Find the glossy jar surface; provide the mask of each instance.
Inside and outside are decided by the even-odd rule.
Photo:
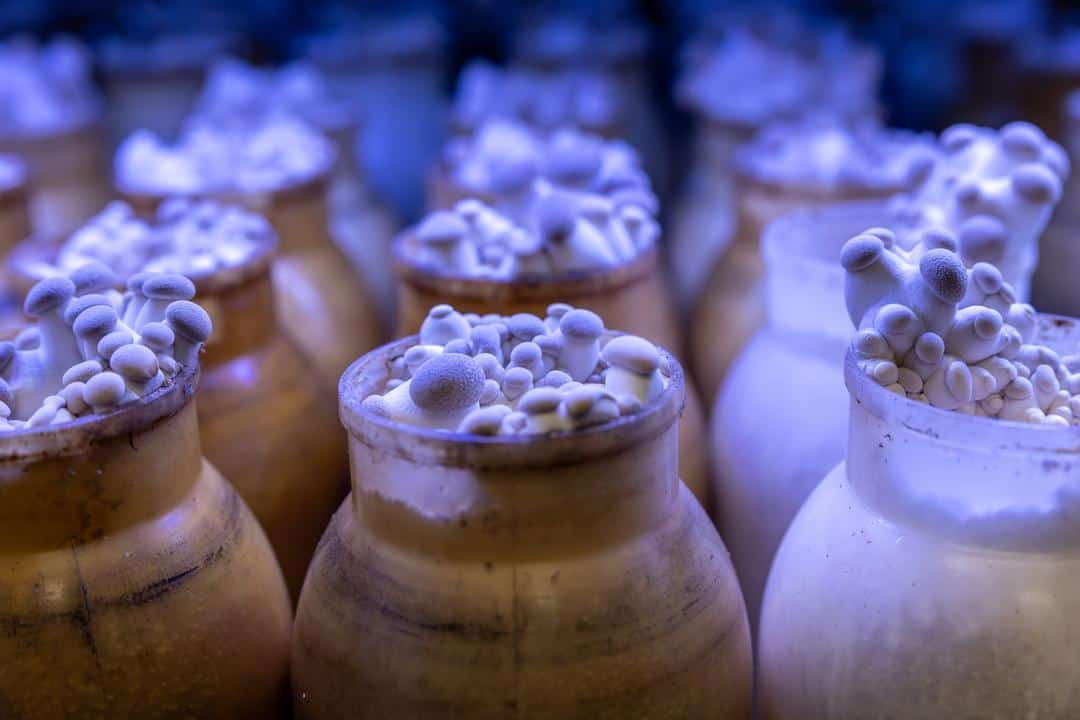
[[[860,372],[849,354],[844,374],[852,398],[847,460],[828,474],[799,512],[776,557],[766,591],[761,624],[758,684],[760,709],[764,718],[969,718],[1074,717],[1080,714],[1080,668],[1074,658],[1080,635],[1080,532],[1075,521],[1080,493],[1080,466],[1074,460],[1080,445],[1080,430],[1026,425],[947,412],[893,395]],[[1049,321],[1065,347],[1077,345],[1076,321],[1052,317]]]
[[[371,295],[352,268],[348,259],[330,237],[328,202],[328,177],[323,177],[268,194],[215,197],[225,202],[235,202],[266,216],[280,239],[280,250],[273,264],[273,274],[277,295],[277,310],[282,327],[304,352],[331,393],[336,393],[337,382],[345,368],[359,355],[375,347],[382,336],[377,312]],[[150,215],[165,198],[123,190],[121,194],[141,215]]]
[[[712,487],[718,529],[731,551],[747,605],[751,628],[756,630],[761,600],[772,558],[797,510],[822,477],[843,458],[847,437],[848,395],[843,384],[843,357],[853,330],[844,305],[844,272],[838,261],[843,242],[865,229],[882,224],[886,211],[884,204],[860,203],[794,212],[771,222],[761,242],[765,265],[766,320],[740,352],[715,399],[710,425],[713,464]]]
[[[65,235],[73,231],[102,208],[109,198],[108,161],[106,155],[104,133],[99,122],[95,121],[60,134],[23,137],[0,137],[0,152],[17,155],[27,164],[31,180],[31,215],[34,233],[47,237],[55,237]]]
[[[681,349],[683,339],[660,270],[656,251],[646,252],[629,263],[614,269],[572,273],[559,277],[528,277],[509,282],[438,275],[417,264],[402,251],[403,239],[395,241],[395,258],[399,291],[397,336],[418,332],[431,306],[448,303],[461,312],[513,314],[525,312],[544,316],[550,303],[565,302],[597,312],[608,326],[639,335],[668,349]],[[698,393],[688,384],[684,411],[680,420],[679,474],[704,506],[710,508],[708,493],[708,452],[704,415]]]
[[[737,230],[733,241],[720,256],[694,310],[691,335],[689,339],[694,376],[706,398],[715,396],[731,364],[754,332],[765,320],[764,266],[760,248],[761,235],[770,221],[799,209],[821,207],[860,200],[883,199],[896,190],[881,194],[832,191],[762,184],[743,178],[739,182]]]
[[[0,716],[25,719],[68,718],[284,718],[288,688],[290,604],[281,574],[262,530],[235,491],[201,455],[192,376],[185,373],[157,393],[106,416],[85,418],[50,431],[9,433],[0,438],[0,617]]]
[[[672,383],[654,403],[640,413],[589,430],[538,437],[482,438],[420,429],[374,418],[360,408],[362,399],[386,383],[388,361],[418,341],[413,336],[359,359],[341,380],[341,415],[349,434],[353,490],[327,530],[314,559],[300,599],[293,648],[293,696],[297,718],[748,718],[750,698],[750,648],[744,606],[727,552],[703,510],[676,475],[677,416],[682,400],[681,367],[672,359]]]

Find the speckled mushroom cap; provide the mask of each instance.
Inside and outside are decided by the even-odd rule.
[[[437,414],[441,414],[465,409],[477,402],[483,388],[485,377],[479,365],[470,356],[454,353],[444,353],[425,362],[414,375],[410,387],[410,396],[417,406],[424,410]]]
[[[937,158],[932,138],[928,135],[884,128],[872,121],[848,122],[839,117],[818,115],[794,121],[781,121],[767,126],[750,142],[736,151],[734,161],[739,174],[744,178],[763,186],[794,191],[808,195],[876,196],[883,197],[908,189],[923,178]]]
[[[101,104],[92,81],[89,53],[78,41],[64,37],[40,46],[29,37],[18,37],[0,44],[0,76],[5,80],[0,85],[0,138],[19,138],[44,137],[68,133],[96,122],[100,114]]]

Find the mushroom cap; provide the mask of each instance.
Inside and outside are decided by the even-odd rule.
[[[1014,121],[1002,126],[999,132],[999,136],[1003,147],[1009,154],[1028,160],[1036,160],[1041,153],[1043,145],[1046,139],[1044,134],[1038,127],[1031,123],[1023,121]]]
[[[569,193],[559,192],[553,192],[541,198],[537,205],[536,212],[537,229],[542,236],[549,239],[569,236],[575,226],[578,216],[577,204]]]
[[[568,312],[574,309],[573,306],[566,303],[556,302],[558,303],[553,303],[547,306],[546,311],[547,316],[559,319]]]
[[[151,349],[143,345],[135,344],[128,344],[117,349],[111,357],[109,363],[111,368],[128,380],[139,382],[145,382],[154,376],[158,371],[158,364],[156,355]]]
[[[504,390],[517,390],[521,391],[532,386],[533,377],[531,373],[528,369],[521,367],[511,367],[506,370],[502,383]]]
[[[110,333],[116,326],[118,319],[115,309],[110,305],[94,305],[82,311],[76,318],[73,324],[73,330],[78,338],[96,338]]]
[[[472,349],[468,341],[460,338],[455,338],[444,345],[444,353],[472,355]]]
[[[105,407],[113,405],[121,401],[126,392],[126,386],[122,377],[114,372],[106,371],[97,374],[88,380],[83,390],[83,399],[89,405],[99,407]]]
[[[514,348],[511,353],[511,363],[516,366],[521,366],[533,364],[542,361],[542,353],[540,347],[535,343],[531,341],[527,341],[521,343]]]
[[[105,264],[97,260],[91,260],[80,266],[70,273],[69,276],[75,287],[75,295],[80,296],[90,293],[99,293],[115,287],[119,281],[116,274]]]
[[[517,409],[529,415],[534,415],[552,412],[558,409],[563,397],[562,393],[558,389],[551,387],[537,387],[526,392],[518,401]]]
[[[566,393],[563,397],[564,406],[568,415],[575,418],[580,417],[588,413],[597,401],[606,396],[613,400],[614,396],[602,386],[592,385],[583,385]]]
[[[104,368],[100,362],[96,360],[87,360],[76,364],[69,368],[63,375],[61,381],[65,386],[75,382],[85,382],[96,375],[102,372]]]
[[[204,309],[195,303],[187,300],[180,300],[171,303],[166,310],[166,321],[175,334],[191,342],[205,342],[212,332],[212,324],[209,316]]]
[[[175,340],[175,334],[171,328],[166,324],[161,322],[154,322],[146,324],[141,328],[139,342],[152,350],[156,353],[160,353],[174,344]]]
[[[109,333],[100,339],[97,346],[97,353],[108,360],[118,348],[124,345],[134,342],[134,337],[127,329],[120,329]]]
[[[457,212],[446,210],[439,210],[430,214],[422,220],[415,232],[417,239],[426,244],[440,245],[451,244],[460,240],[468,231],[468,226],[466,222]]]
[[[564,346],[564,342],[561,337],[553,335],[537,335],[531,340],[540,348],[542,353],[549,356],[558,357]]]
[[[159,300],[170,300],[183,301],[190,300],[195,294],[195,287],[191,280],[183,275],[176,273],[164,273],[152,275],[142,283],[142,292],[149,298]]]
[[[547,329],[542,319],[530,313],[519,313],[508,318],[506,324],[512,337],[530,340],[536,336],[545,334]]]
[[[885,248],[884,244],[881,238],[875,235],[865,233],[851,238],[842,247],[840,258],[841,265],[849,272],[858,272],[864,270],[874,264],[881,256]]]
[[[372,414],[381,417],[386,418],[390,418],[390,409],[388,404],[384,397],[376,394],[368,395],[362,402],[361,405],[363,409]]]
[[[648,341],[638,336],[630,335],[623,335],[614,338],[607,343],[602,352],[603,358],[609,365],[627,369],[642,375],[649,375],[659,367],[660,356],[657,347]]]
[[[41,341],[40,328],[35,325],[22,329],[16,336],[14,340],[14,344],[17,350],[30,350],[39,347]]]
[[[564,336],[580,340],[593,340],[599,337],[605,330],[603,320],[596,313],[583,309],[572,309],[562,316],[559,326],[561,332]]]
[[[34,285],[28,294],[24,303],[24,312],[33,317],[39,317],[51,311],[62,307],[74,296],[75,290],[74,284],[69,278],[62,276],[56,276],[43,279]]]
[[[440,319],[448,316],[455,312],[453,307],[448,304],[439,304],[434,306],[429,310],[428,315],[430,318]]]
[[[99,306],[106,306],[111,309],[112,305],[108,298],[103,295],[96,293],[91,293],[81,296],[77,296],[65,307],[64,314],[64,320],[66,324],[73,325],[78,317],[86,310],[92,307]]]
[[[416,371],[409,385],[409,393],[413,402],[421,409],[438,414],[453,412],[465,409],[477,403],[484,386],[485,376],[479,364],[470,356],[453,353],[444,353],[427,361]]]
[[[1055,203],[1061,198],[1062,184],[1057,174],[1043,164],[1031,162],[1023,165],[1015,169],[1012,175],[1012,181],[1018,195],[1029,202],[1041,205]]]
[[[955,304],[961,301],[966,291],[967,283],[967,270],[958,256],[954,253],[944,249],[938,248],[926,252],[920,260],[919,267],[920,273],[932,293],[942,301]]]
[[[497,404],[480,408],[469,413],[461,422],[457,429],[458,433],[485,436],[493,436],[499,434],[504,418],[513,411],[506,405]]]
[[[560,388],[569,383],[574,381],[569,374],[562,370],[554,369],[547,373],[538,384],[547,387]]]

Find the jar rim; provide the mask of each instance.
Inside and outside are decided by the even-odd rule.
[[[91,445],[119,436],[140,432],[180,411],[194,396],[199,383],[200,371],[197,363],[194,367],[184,369],[158,390],[106,413],[88,415],[60,425],[29,429],[23,429],[0,433],[0,463],[29,463],[52,457],[83,454]]]
[[[489,437],[418,427],[377,416],[363,409],[362,402],[388,376],[388,362],[419,343],[419,335],[412,335],[374,349],[353,362],[345,371],[339,382],[339,406],[341,423],[352,438],[373,448],[407,458],[451,467],[472,468],[503,468],[548,466],[580,463],[585,459],[614,453],[662,433],[675,422],[683,408],[685,376],[681,364],[665,348],[658,348],[671,370],[670,381],[659,397],[636,413],[585,429],[543,434],[525,434]]]
[[[935,442],[960,445],[969,444],[1024,452],[1074,454],[1080,453],[1080,425],[1066,428],[969,415],[936,407],[895,394],[879,384],[858,367],[858,359],[849,345],[844,362],[844,380],[852,401],[881,420],[902,426],[906,431],[921,435]],[[1072,335],[1074,342],[1080,335],[1080,320],[1061,316],[1040,313],[1038,317],[1041,336],[1045,330]]]

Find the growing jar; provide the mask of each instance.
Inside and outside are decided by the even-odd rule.
[[[372,416],[360,404],[388,380],[388,361],[419,341],[415,336],[368,353],[345,372],[340,389],[341,416],[349,435],[353,492],[335,516],[316,553],[299,602],[293,650],[294,709],[298,718],[473,717],[639,718],[644,717],[745,718],[749,715],[751,662],[745,612],[726,550],[708,518],[676,475],[677,418],[683,395],[682,368],[671,358],[672,381],[662,394],[639,413],[582,431],[541,436],[482,437],[427,430]]]
[[[765,319],[764,267],[760,249],[761,234],[769,221],[795,210],[856,201],[883,200],[907,188],[909,162],[919,144],[914,135],[877,128],[847,125],[813,119],[793,125],[778,124],[761,133],[756,141],[739,149],[733,159],[738,187],[736,229],[733,239],[718,257],[693,312],[690,352],[694,375],[706,397],[714,397],[733,359]]]
[[[1080,611],[1080,588],[1075,580],[1080,563],[1080,537],[1075,520],[1080,470],[1074,458],[1080,446],[1080,431],[1019,424],[945,411],[894,395],[860,371],[849,353],[843,370],[851,398],[847,460],[829,473],[800,510],[776,556],[765,595],[759,645],[759,704],[765,718],[968,717],[1073,717],[1078,711],[1075,619]],[[1076,320],[1042,316],[1040,340],[1059,350],[1076,348],[1080,330]]]
[[[610,325],[641,336],[667,348],[682,347],[677,321],[663,283],[656,247],[644,251],[632,260],[614,268],[570,272],[560,276],[520,276],[510,281],[465,277],[436,272],[432,267],[418,262],[415,254],[405,251],[411,241],[406,232],[394,244],[395,268],[398,281],[398,336],[417,332],[431,307],[446,302],[462,312],[513,314],[531,313],[543,316],[549,304],[566,302],[599,314]],[[708,463],[704,416],[698,397],[691,386],[686,393],[686,408],[680,420],[679,474],[702,504],[708,508]]]
[[[192,275],[198,300],[212,319],[214,331],[204,348],[199,396],[199,424],[203,451],[208,460],[230,481],[253,512],[271,542],[293,599],[297,599],[306,569],[323,530],[346,493],[348,471],[345,441],[335,410],[336,397],[329,394],[322,379],[311,372],[314,362],[278,320],[279,291],[271,271],[277,245],[271,234],[250,236],[254,249],[244,261],[203,275]],[[8,268],[21,298],[41,278],[39,270],[56,262],[58,248],[26,241],[12,254]]]
[[[277,311],[281,325],[300,347],[327,388],[335,388],[342,372],[358,354],[377,345],[382,332],[370,293],[353,270],[343,252],[331,239],[327,203],[329,170],[315,177],[268,192],[239,194],[226,192],[206,194],[226,204],[238,204],[264,215],[272,225],[280,241],[280,248],[272,268],[277,295]],[[144,193],[132,188],[119,188],[118,193],[144,217],[151,216],[167,195]]]
[[[30,235],[29,204],[26,170],[24,164],[13,156],[0,155],[0,256],[6,257],[16,246]],[[0,331],[8,330],[20,324],[22,317],[21,298],[15,290],[6,274],[0,274]]]
[[[5,661],[0,676],[0,704],[5,716],[24,718],[207,717],[284,718],[288,691],[290,607],[284,583],[267,540],[245,503],[202,456],[194,399],[196,377],[189,370],[158,391],[110,414],[80,419],[54,429],[5,433],[0,439],[0,613],[5,619],[0,648]]]
[[[843,385],[842,358],[853,331],[844,303],[844,272],[839,263],[840,248],[847,239],[888,219],[884,204],[858,203],[795,212],[770,222],[763,235],[765,320],[734,361],[715,400],[710,427],[713,467],[712,492],[718,529],[731,551],[747,605],[751,628],[756,631],[762,595],[774,554],[799,507],[828,470],[843,459],[847,434],[848,395]]]

